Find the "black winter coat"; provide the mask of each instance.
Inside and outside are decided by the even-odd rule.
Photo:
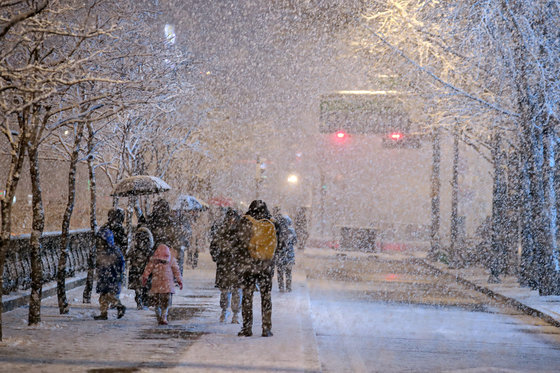
[[[103,226],[97,234],[98,246],[96,267],[97,265],[97,284],[96,291],[100,294],[112,294],[119,295],[120,293],[123,280],[125,263],[123,254],[119,248],[115,243],[113,232],[108,227]]]
[[[238,255],[239,249],[239,244],[236,225],[230,225],[223,223],[216,228],[210,247],[210,253],[214,262],[216,263],[216,271],[215,286],[223,290],[232,290],[240,287],[239,280],[238,269],[239,259]]]
[[[276,252],[275,259],[277,266],[291,266],[295,264],[295,252],[294,247],[297,243],[297,236],[295,231],[293,227],[287,226],[285,231],[282,231],[280,237],[280,241]]]
[[[154,250],[154,240],[151,232],[147,226],[138,226],[134,235],[133,247],[128,256],[130,262],[128,282],[128,289],[138,289],[142,288],[142,283],[141,278],[145,268]]]

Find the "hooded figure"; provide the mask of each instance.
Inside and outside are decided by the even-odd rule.
[[[243,290],[242,309],[243,326],[238,336],[252,336],[253,309],[252,311],[253,294],[258,283],[261,295],[262,321],[262,337],[268,337],[273,335],[271,329],[272,304],[271,300],[272,278],[274,271],[274,260],[261,260],[251,257],[249,253],[249,244],[252,233],[252,222],[245,216],[240,220],[238,238],[239,242],[238,246],[239,268],[241,284]],[[250,205],[246,214],[257,220],[261,220],[266,219],[272,221],[275,225],[277,235],[279,228],[269,211],[265,202],[261,200],[254,200]]]
[[[278,219],[280,228],[279,237],[278,248],[275,254],[275,260],[277,276],[279,291],[282,292],[285,290],[291,293],[292,287],[291,288],[292,281],[292,268],[295,263],[295,252],[294,247],[297,243],[297,236],[294,228],[293,227],[291,218],[287,215],[282,216],[280,215]]]
[[[135,300],[137,304],[137,309],[142,309],[148,306],[148,294],[149,286],[143,286],[141,279],[142,275],[150,257],[153,252],[154,244],[153,236],[146,223],[146,220],[142,215],[139,219],[138,225],[134,233],[133,246],[129,252],[128,257],[130,264],[128,282],[128,288],[135,290]]]
[[[182,263],[178,261],[183,257],[180,252],[181,248],[181,244],[179,241],[179,236],[177,231],[177,227],[171,213],[169,202],[164,199],[160,199],[154,203],[153,210],[149,220],[149,227],[153,235],[154,242],[156,247],[161,243],[162,243],[169,247],[178,264],[182,266]]]
[[[119,248],[123,254],[127,252],[127,236],[126,231],[123,224],[125,219],[125,214],[123,209],[119,208],[113,208],[108,211],[108,221],[101,229],[105,228],[109,228],[112,232],[114,237],[114,242]]]
[[[237,232],[240,216],[233,208],[228,208],[223,219],[215,224],[213,229],[212,240],[210,246],[210,253],[214,262],[216,263],[216,270],[215,287],[220,288],[220,306],[222,310],[220,321],[224,322],[227,317],[227,310],[230,304],[233,312],[232,323],[239,323],[238,318],[239,312],[241,308],[241,291],[239,277],[237,271],[237,253],[238,249]]]
[[[157,320],[159,325],[168,325],[167,317],[168,310],[172,303],[172,294],[175,292],[174,287],[174,280],[176,280],[180,288],[183,289],[182,278],[177,263],[168,246],[164,244],[160,243],[148,263],[142,276],[142,284],[146,286],[150,273],[152,276],[152,282],[149,294],[153,297]]]
[[[309,207],[299,207],[296,211],[294,222],[294,228],[296,232],[298,239],[298,249],[302,250],[304,249],[309,235],[308,230],[308,213]]]
[[[108,320],[108,309],[111,304],[116,305],[119,318],[123,317],[126,309],[119,299],[121,289],[124,275],[125,262],[122,252],[115,243],[113,232],[106,227],[102,227],[97,234],[97,285],[96,290],[100,295],[99,299],[100,307],[100,315],[93,317],[97,320]]]

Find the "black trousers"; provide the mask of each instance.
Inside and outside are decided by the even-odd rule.
[[[149,298],[148,294],[149,290],[147,287],[142,286],[142,287],[135,289],[135,300],[139,309],[141,309],[141,308],[149,305]]]
[[[289,265],[281,265],[283,266],[278,265],[276,269],[277,273],[278,284],[279,290],[283,291],[285,288],[288,292],[291,291],[292,286],[292,264],[287,264]],[[285,287],[284,284],[284,274],[285,276]]]
[[[272,327],[271,317],[272,315],[272,303],[271,299],[272,281],[273,270],[268,270],[257,273],[245,273],[242,278],[242,286],[243,290],[242,305],[243,331],[252,331],[253,317],[253,294],[256,289],[256,285],[258,284],[261,297],[262,319],[262,325],[263,331],[270,331]]]

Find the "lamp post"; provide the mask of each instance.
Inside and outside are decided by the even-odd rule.
[[[297,175],[295,174],[290,174],[287,179],[287,181],[290,185],[294,185],[298,184],[299,180]]]

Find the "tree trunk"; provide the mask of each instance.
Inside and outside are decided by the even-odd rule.
[[[18,141],[17,152],[11,154],[11,160],[7,178],[5,184],[6,189],[4,198],[0,200],[0,214],[1,220],[0,243],[0,342],[3,337],[2,324],[3,305],[2,301],[3,293],[3,283],[5,260],[11,233],[12,203],[13,198],[16,192],[20,177],[26,150],[26,138],[22,133]]]
[[[492,147],[492,156],[494,169],[492,203],[492,220],[491,229],[492,233],[491,240],[491,254],[489,266],[490,272],[489,282],[496,283],[500,281],[499,277],[503,272],[505,265],[505,257],[507,250],[505,246],[505,225],[507,213],[506,211],[507,191],[505,168],[505,157],[502,148],[502,135],[498,129],[494,134],[494,143]]]
[[[535,128],[536,136],[536,140],[534,158],[534,172],[532,173],[531,192],[533,203],[532,209],[533,213],[532,223],[535,228],[535,248],[537,268],[536,269],[539,293],[542,295],[548,295],[552,294],[550,272],[550,248],[552,244],[551,239],[550,225],[547,213],[547,206],[544,181],[545,176],[544,163],[544,140],[542,130]]]
[[[87,160],[89,176],[90,206],[90,225],[92,237],[92,243],[91,250],[88,257],[88,267],[86,283],[83,294],[83,303],[91,303],[91,294],[93,287],[94,276],[96,263],[96,256],[95,235],[97,231],[96,206],[96,182],[94,162],[94,152],[95,148],[94,137],[95,134],[92,125],[88,122],[88,156]]]
[[[29,307],[29,313],[28,324],[33,325],[38,324],[41,320],[40,312],[41,310],[42,284],[42,266],[40,254],[41,252],[41,245],[40,241],[44,228],[44,211],[42,201],[42,194],[40,182],[38,150],[38,145],[33,145],[28,151],[32,189],[33,218],[32,223],[32,229],[30,241],[31,277],[31,291]]]
[[[520,161],[521,169],[521,228],[521,249],[520,272],[520,284],[529,287],[533,289],[537,289],[537,276],[538,270],[536,252],[536,239],[533,224],[533,215],[532,210],[533,206],[532,193],[532,155],[533,154],[532,143],[528,137],[533,137],[532,130],[526,129],[521,134],[521,157]]]
[[[440,177],[441,149],[441,131],[439,127],[433,128],[433,159],[431,179],[431,245],[430,256],[435,259],[440,255],[441,246],[439,233],[440,225],[440,188],[441,184]]]
[[[524,203],[525,235],[530,235],[525,238],[530,240],[532,247],[530,260],[526,260],[524,271],[528,271],[529,285],[534,288],[538,289],[541,295],[551,295],[555,290],[554,280],[551,276],[554,272],[552,268],[552,250],[555,240],[552,236],[550,217],[548,209],[550,205],[545,187],[546,172],[545,167],[545,142],[543,130],[533,124],[537,118],[532,115],[532,109],[525,118],[527,117],[525,133],[531,133],[526,141],[529,141],[528,152],[524,153],[527,161],[527,173],[529,188],[524,188],[525,198],[528,202]]]
[[[70,224],[75,201],[76,187],[76,172],[80,149],[80,144],[83,136],[84,124],[80,123],[78,125],[73,146],[73,150],[70,159],[68,179],[68,197],[66,209],[63,218],[61,233],[61,239],[60,254],[58,263],[57,278],[57,289],[58,305],[60,314],[67,314],[69,311],[68,300],[67,302],[65,282],[67,273],[67,264]]]
[[[556,196],[556,215],[560,208],[560,198],[557,197],[560,193],[560,142],[556,141],[554,144],[555,168],[551,171],[555,174],[553,174],[554,185],[553,185]],[[558,235],[558,230],[560,222],[557,215],[557,227],[556,229]]]
[[[554,175],[556,166],[555,161],[555,150],[556,142],[553,129],[550,122],[543,128],[543,153],[544,158],[543,171],[544,206],[545,210],[543,214],[547,224],[546,240],[549,245],[545,246],[549,249],[544,252],[544,257],[546,264],[544,269],[545,277],[544,286],[538,290],[544,295],[557,295],[560,293],[559,278],[560,267],[557,240],[557,211],[556,207],[557,201],[556,192],[554,186]]]
[[[458,244],[458,232],[459,226],[458,205],[459,201],[458,196],[458,174],[459,152],[459,131],[456,124],[453,133],[453,156],[451,189],[451,213],[450,236],[451,240],[450,245],[450,252],[452,260],[455,266],[462,266],[464,261],[462,257],[461,248]]]
[[[521,191],[522,185],[520,172],[521,168],[520,155],[518,149],[510,149],[507,159],[507,188],[508,192],[507,205],[507,212],[506,241],[506,247],[510,248],[510,254],[509,261],[514,264],[510,267],[514,271],[508,271],[509,274],[520,276],[520,258],[519,256],[520,242],[521,204]]]

